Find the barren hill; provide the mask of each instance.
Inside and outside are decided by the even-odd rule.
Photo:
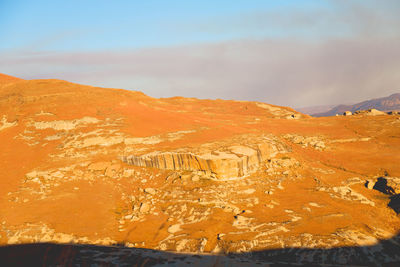
[[[15,77],[0,73],[0,85],[3,84],[15,82],[20,81],[22,81],[22,79]]]
[[[377,250],[381,252],[383,262],[399,261],[400,257],[385,246],[378,245],[381,240],[394,240],[389,243],[397,249],[396,240],[400,226],[399,207],[395,197],[400,191],[400,120],[398,115],[364,116],[313,118],[288,108],[258,102],[170,98],[156,99],[139,92],[86,86],[59,80],[20,80],[0,85],[0,243],[6,245],[45,242],[68,244],[108,246],[119,245],[125,247],[82,247],[82,253],[89,253],[92,260],[98,257],[105,265],[128,259],[127,253],[136,253],[140,249],[151,249],[158,253],[142,250],[141,257],[171,260],[175,252],[199,254],[210,263],[221,253],[245,253],[255,251],[274,251],[285,248],[302,249],[294,259],[303,262],[321,263],[321,253],[339,253],[343,247],[367,246],[371,250],[359,250],[366,254],[358,262],[352,252],[328,259],[330,263],[372,263]],[[59,255],[78,256],[69,249]]]
[[[356,104],[350,105],[339,105],[326,112],[313,114],[311,115],[317,117],[334,116],[337,114],[342,114],[346,111],[350,111],[354,113],[356,111],[372,109],[377,109],[383,111],[394,111],[392,110],[400,111],[400,93],[396,93],[386,97],[369,100],[361,102]]]

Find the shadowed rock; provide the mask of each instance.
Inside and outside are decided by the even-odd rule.
[[[380,177],[379,177],[373,188],[374,189],[381,192],[385,194],[392,195],[396,194],[395,193],[394,189],[390,186],[388,186],[388,182],[386,178]]]

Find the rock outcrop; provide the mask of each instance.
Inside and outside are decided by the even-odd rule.
[[[245,176],[255,172],[263,161],[274,151],[273,147],[269,144],[261,144],[254,148],[246,146],[231,146],[225,151],[208,151],[200,154],[196,154],[189,152],[153,152],[138,156],[133,155],[121,157],[123,162],[136,166],[143,167],[151,167],[160,169],[192,171],[201,171],[205,175],[216,178],[232,178]]]
[[[388,113],[375,109],[369,109],[367,110],[361,110],[354,113],[357,114],[362,114],[370,116],[385,115]]]
[[[8,123],[7,118],[4,114],[2,118],[0,121],[0,131],[17,125],[17,121],[9,122]]]
[[[286,139],[296,144],[298,144],[305,148],[306,147],[310,147],[321,151],[325,149],[326,147],[322,137],[318,136],[304,136],[293,134],[287,134],[283,136]]]
[[[386,194],[392,195],[396,194],[400,194],[400,178],[396,177],[390,177],[386,176],[384,177],[380,177],[372,179],[367,180],[365,184],[365,186],[369,189],[374,189]]]

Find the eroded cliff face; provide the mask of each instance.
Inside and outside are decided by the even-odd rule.
[[[249,175],[257,171],[263,162],[275,155],[278,151],[282,151],[282,146],[278,147],[271,141],[267,143],[248,145],[238,145],[230,146],[224,149],[212,150],[205,148],[201,149],[196,153],[180,151],[173,151],[161,152],[157,151],[148,153],[141,155],[130,155],[121,157],[122,161],[131,165],[141,167],[150,167],[164,170],[187,171],[195,171],[200,172],[206,176],[221,179],[225,179],[241,177]]]

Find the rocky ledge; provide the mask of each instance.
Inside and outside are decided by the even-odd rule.
[[[262,162],[270,157],[276,150],[271,144],[265,143],[253,147],[238,145],[229,147],[223,151],[198,151],[201,153],[181,152],[161,152],[157,151],[138,156],[136,155],[123,156],[122,161],[135,166],[146,167],[151,167],[159,169],[195,171],[202,171],[204,175],[219,179],[223,179],[241,177],[251,174],[258,170]]]

